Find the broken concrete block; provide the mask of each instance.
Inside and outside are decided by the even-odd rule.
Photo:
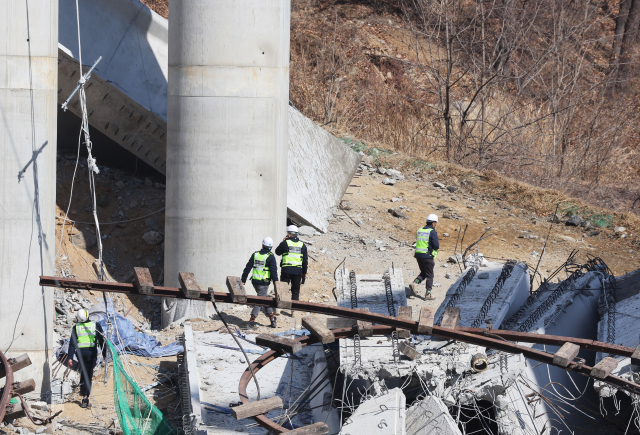
[[[406,435],[429,435],[433,434],[444,435],[461,435],[460,431],[442,400],[434,396],[427,396],[426,398],[413,404],[406,412]]]
[[[395,185],[396,181],[396,180],[388,178],[385,178],[382,182],[383,184],[388,185]]]
[[[388,209],[388,212],[394,216],[403,219],[409,219],[409,214],[408,216],[405,212],[398,208],[390,208],[392,209]]]
[[[406,401],[405,396],[400,388],[394,388],[379,396],[374,397],[362,403],[344,424],[340,433],[342,435],[370,435],[374,434],[379,435],[405,435]]]
[[[417,359],[420,357],[420,353],[412,346],[405,341],[400,341],[398,344],[398,350],[410,359],[413,360]]]

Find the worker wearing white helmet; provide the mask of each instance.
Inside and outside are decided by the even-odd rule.
[[[99,323],[90,320],[88,310],[82,309],[77,312],[77,322],[75,326],[72,330],[67,353],[69,359],[67,363],[69,367],[73,367],[73,359],[75,355],[79,363],[80,373],[80,392],[83,397],[81,403],[82,408],[91,407],[89,400],[94,369],[97,363],[98,349],[101,348],[104,356],[105,351],[103,330]]]
[[[242,282],[244,285],[250,272],[252,273],[251,280],[254,288],[258,296],[267,296],[270,282],[274,282],[278,281],[278,271],[275,257],[271,251],[273,246],[273,241],[271,237],[265,237],[262,242],[262,249],[253,253],[246,265],[241,277]],[[273,308],[267,307],[266,313],[270,320],[270,326],[275,329],[277,326]],[[260,312],[260,307],[255,306],[252,311],[249,322],[250,326],[256,326],[255,321]]]
[[[300,287],[306,278],[308,262],[307,246],[298,238],[298,227],[295,225],[289,225],[286,230],[287,235],[275,250],[275,254],[281,256],[281,281],[291,284],[291,288],[292,300],[299,300]]]
[[[415,296],[418,296],[417,287],[422,281],[426,280],[426,292],[425,299],[432,299],[431,293],[433,284],[435,260],[437,256],[439,248],[439,242],[436,228],[438,221],[438,216],[434,214],[429,214],[426,221],[426,225],[418,230],[414,257],[416,258],[420,270],[420,274],[416,278],[410,285],[410,289]]]

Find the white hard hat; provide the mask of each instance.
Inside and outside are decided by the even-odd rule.
[[[87,310],[86,309],[82,309],[77,312],[77,320],[79,323],[83,323],[87,321],[89,317],[89,314]]]
[[[298,233],[298,227],[295,225],[291,225],[286,228],[287,233],[288,232],[293,233]]]
[[[272,247],[273,245],[273,241],[271,237],[267,237],[263,239],[262,244],[264,246],[268,247]]]
[[[438,216],[435,214],[429,214],[427,217],[427,222],[438,222]]]

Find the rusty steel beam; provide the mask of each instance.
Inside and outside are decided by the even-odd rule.
[[[546,335],[503,330],[487,330],[478,328],[458,327],[454,330],[476,335],[484,335],[488,332],[511,341],[562,346],[566,342],[577,344],[584,349],[599,351],[626,357],[630,357],[636,349],[623,346],[590,340],[568,337]],[[417,334],[418,322],[375,313],[358,311],[346,308],[302,301],[291,301],[292,309],[298,311],[305,311],[333,316],[343,317],[391,326],[401,329],[409,329],[412,333]],[[67,278],[40,276],[40,282],[41,286],[61,287],[130,294],[139,294],[134,284],[82,280]],[[242,304],[254,306],[277,308],[276,298],[246,295],[246,301]],[[178,298],[185,298],[179,288],[167,287],[154,287],[154,296]],[[228,292],[214,292],[215,302],[236,303]],[[210,301],[209,292],[202,291],[196,300]],[[442,330],[442,327],[434,327],[434,335],[436,330]]]
[[[9,362],[2,351],[0,351],[0,359],[6,379],[5,387],[0,400],[0,423],[4,420],[6,410],[13,393],[12,389],[14,381],[13,375],[13,371]]]

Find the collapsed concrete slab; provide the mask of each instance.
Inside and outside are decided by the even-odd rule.
[[[485,267],[479,268],[475,266],[467,267],[461,276],[448,290],[444,300],[436,312],[435,317],[437,325],[441,323],[446,307],[460,307],[460,319],[458,325],[472,327],[483,327],[490,322],[497,328],[504,319],[512,316],[526,300],[529,295],[530,288],[527,264],[510,261],[505,263],[493,262],[488,262]]]
[[[80,5],[80,23],[82,42],[82,57],[84,65],[91,65],[98,57],[103,56],[86,88],[89,124],[164,175],[166,171],[168,44],[168,21],[137,0],[88,0]],[[326,232],[329,218],[345,192],[360,162],[360,156],[336,138],[304,116],[293,107],[289,107],[289,161],[287,203],[289,216],[298,223],[310,225],[322,232]],[[73,0],[61,0],[59,11],[59,71],[58,102],[63,103],[77,84],[79,74],[76,9]],[[78,99],[74,98],[68,108],[72,113],[81,116]]]
[[[400,388],[394,388],[361,403],[355,411],[342,426],[341,435],[370,435],[374,434],[381,435],[405,435],[406,404],[406,400],[405,396]]]
[[[340,431],[341,423],[340,417],[337,409],[333,407],[332,400],[334,399],[332,386],[330,380],[328,379],[316,382],[323,382],[319,387],[319,393],[314,395],[310,401],[310,405],[312,412],[314,423],[323,422],[328,425],[330,434],[335,434]],[[328,373],[328,367],[325,350],[318,350],[314,356],[314,363],[312,375],[312,379],[325,379],[321,376],[326,370]],[[310,385],[311,389],[316,385]]]
[[[433,434],[444,435],[461,435],[460,431],[442,400],[433,396],[427,396],[426,398],[415,403],[407,409],[406,416],[406,435],[429,435]]]
[[[603,275],[603,282],[605,291],[600,297],[598,304],[600,319],[598,323],[597,340],[604,342],[608,342],[638,349],[640,343],[638,329],[638,319],[640,312],[640,269],[634,271],[617,278]],[[640,383],[640,366],[632,365],[631,358],[616,356],[617,367],[610,373],[636,383]],[[601,381],[595,381],[594,387],[600,397],[613,397],[619,390]],[[596,357],[596,362],[600,362],[607,355],[599,352]]]

